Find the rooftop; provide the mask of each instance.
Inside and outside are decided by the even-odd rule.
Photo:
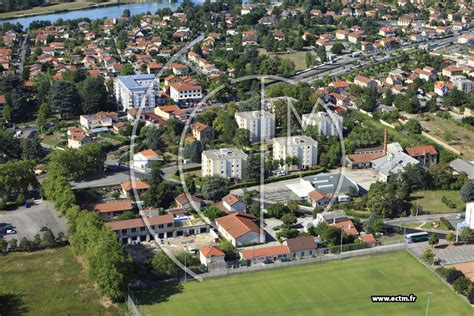
[[[217,160],[222,159],[237,158],[241,158],[246,159],[248,156],[245,152],[240,149],[236,148],[222,148],[220,149],[216,149],[203,151],[203,155],[204,155],[209,159]]]
[[[144,90],[148,89],[150,85],[150,81],[156,80],[155,79],[155,75],[151,74],[146,74],[142,75],[136,75],[122,76],[118,76],[118,80],[130,90]]]

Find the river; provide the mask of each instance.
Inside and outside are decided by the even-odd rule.
[[[170,2],[166,0],[157,0],[155,1],[148,1],[139,3],[123,4],[103,7],[78,10],[31,16],[18,18],[4,19],[0,20],[0,24],[4,22],[16,23],[19,22],[26,29],[32,21],[39,20],[44,20],[51,21],[52,23],[61,18],[64,20],[84,18],[86,17],[92,20],[95,19],[100,19],[105,17],[112,18],[121,16],[124,10],[129,9],[132,15],[141,13],[145,13],[149,11],[153,14],[159,9],[164,8],[171,8],[173,11],[177,9],[183,1],[179,0],[175,2]],[[200,5],[204,0],[192,0],[190,1]]]

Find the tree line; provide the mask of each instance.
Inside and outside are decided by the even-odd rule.
[[[49,158],[47,178],[42,187],[44,196],[54,202],[56,208],[68,220],[69,239],[75,254],[84,258],[89,276],[97,285],[97,291],[99,295],[108,297],[114,301],[120,301],[125,297],[129,277],[132,272],[132,260],[121,247],[117,240],[116,234],[106,227],[96,212],[81,210],[77,203],[76,198],[70,184],[70,178],[78,175],[75,170],[70,170],[66,168],[79,162],[77,157],[84,157],[83,149],[78,149],[77,152],[67,152],[63,154],[53,154]],[[99,167],[99,161],[89,162],[97,168]],[[73,162],[65,163],[63,159],[71,159],[75,157]]]

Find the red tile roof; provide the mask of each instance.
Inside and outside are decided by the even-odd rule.
[[[135,188],[138,190],[143,190],[151,188],[149,187],[151,186],[147,183],[139,179],[133,182],[131,181],[125,182],[121,184],[121,188],[126,191],[133,190],[131,189]]]
[[[132,210],[132,205],[130,201],[128,200],[118,200],[120,201],[116,201],[105,203],[100,203],[96,204],[93,206],[93,210],[97,211],[100,213],[106,213],[118,211],[128,211]]]
[[[343,221],[335,223],[336,224],[331,224],[331,226],[336,226],[334,227],[342,228],[345,234],[350,235],[358,235],[358,232],[353,223],[352,220],[348,219],[348,220]]]
[[[288,255],[290,251],[289,250],[288,246],[284,245],[276,245],[274,246],[267,246],[256,248],[248,248],[242,251],[241,253],[244,259],[249,260],[256,258],[265,257],[272,257],[282,255]]]
[[[208,258],[211,257],[220,256],[224,256],[225,254],[221,249],[215,246],[212,246],[208,247],[203,247],[198,250],[204,255],[204,256]]]
[[[432,155],[436,155],[438,154],[436,149],[434,146],[430,145],[426,146],[418,146],[410,147],[406,148],[406,152],[411,156],[419,156]]]
[[[258,233],[260,232],[259,227],[252,221],[256,218],[253,215],[240,213],[234,213],[229,215],[221,217],[216,219],[217,224],[223,228],[230,235],[234,238],[238,238],[248,233],[253,232]]]

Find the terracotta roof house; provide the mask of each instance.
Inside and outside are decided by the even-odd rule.
[[[125,200],[118,200],[110,202],[100,203],[93,205],[92,209],[98,212],[100,216],[103,220],[110,220],[117,216],[121,215],[125,212],[132,210],[132,205],[129,199]]]
[[[345,81],[334,81],[329,84],[329,86],[335,88],[336,92],[336,93],[340,93],[346,90],[349,86],[349,84]]]
[[[352,221],[352,220],[349,219],[347,220],[335,223],[330,226],[332,226],[340,228],[343,230],[344,234],[349,235],[358,235],[359,233],[355,227]]]
[[[254,244],[259,243],[260,239],[260,229],[255,223],[256,217],[250,214],[238,213],[234,213],[216,219],[215,221],[219,232],[224,238],[228,240],[236,247],[244,246],[250,244]]]
[[[180,208],[187,209],[187,210],[192,208],[191,202],[189,200],[186,194],[185,193],[181,193],[175,198],[175,202],[176,206]],[[199,206],[201,206],[203,201],[199,198],[193,195],[191,197],[194,202]]]
[[[285,245],[274,245],[272,246],[267,246],[246,248],[240,252],[241,259],[253,264],[260,263],[270,263],[274,262],[278,260],[282,261],[286,261],[290,253],[288,247]]]
[[[219,202],[217,206],[224,212],[228,214],[236,212],[246,212],[246,205],[240,198],[240,197],[234,194],[230,193],[223,198],[221,202]]]
[[[156,152],[151,149],[148,149],[141,152],[134,154],[132,163],[131,164],[131,168],[132,168],[138,171],[146,173],[150,171],[151,171],[151,167],[153,163],[162,159]]]
[[[437,164],[438,153],[435,147],[431,145],[427,145],[429,146],[419,146],[409,147],[405,149],[405,150],[409,156],[418,160],[423,166],[428,168],[429,167],[435,164]]]
[[[121,184],[121,188],[124,196],[126,197],[133,196],[134,194],[133,190],[136,189],[138,195],[140,195],[150,188],[149,184],[139,179],[138,179],[134,181],[128,181]]]
[[[209,268],[211,266],[221,266],[225,265],[225,254],[219,247],[213,246],[206,246],[208,247],[203,247],[199,249],[200,256],[200,260],[201,264],[202,264]]]
[[[212,128],[205,124],[198,122],[196,123],[191,125],[191,127],[193,138],[199,141],[203,141],[208,140],[214,138],[214,131]]]
[[[370,246],[368,247],[372,247],[376,245],[377,244],[377,240],[375,238],[372,234],[365,234],[360,236],[357,238],[361,240],[366,244]]]
[[[290,256],[294,258],[299,257],[308,257],[316,255],[317,249],[317,245],[313,236],[311,235],[301,235],[294,238],[287,239],[284,243],[288,248],[290,253]]]
[[[311,203],[313,207],[317,207],[315,206],[321,207],[325,206],[329,204],[331,200],[331,196],[329,195],[316,190],[314,190],[308,194],[308,201]]]
[[[83,146],[85,143],[92,142],[92,138],[89,137],[89,136],[82,133],[78,133],[74,132],[68,136],[68,147],[71,148],[77,149]]]

